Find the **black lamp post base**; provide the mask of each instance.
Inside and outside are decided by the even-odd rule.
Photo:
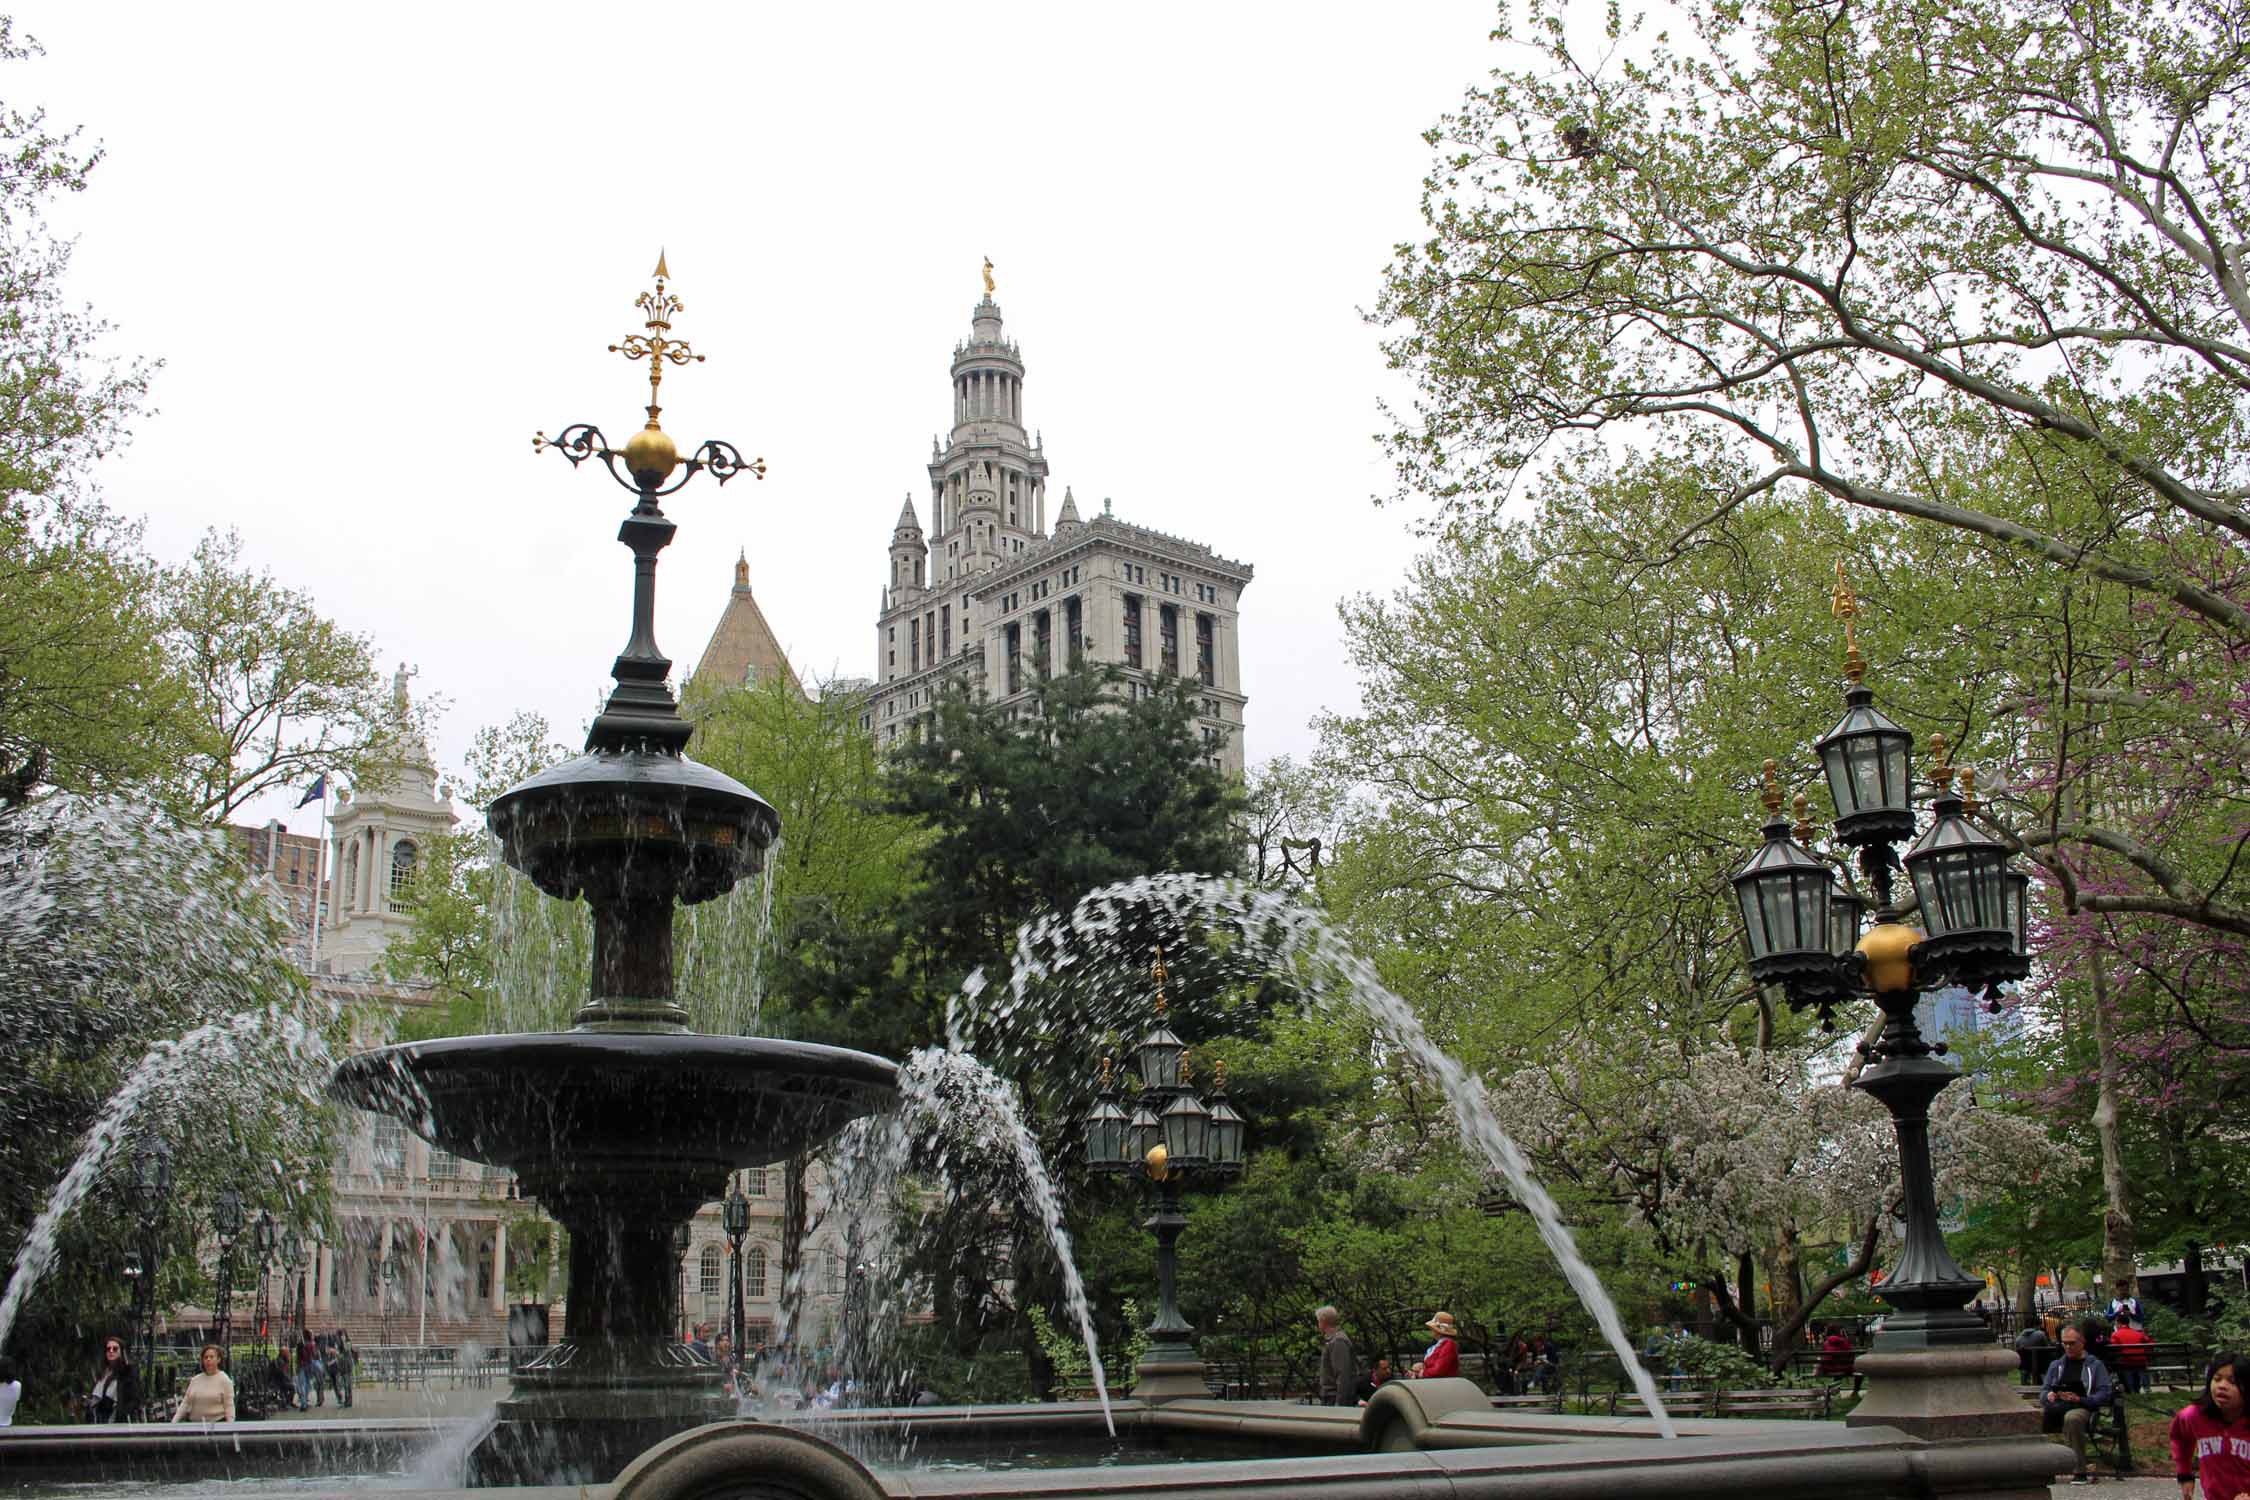
[[[1866,1391],[1858,1406],[1844,1419],[1847,1427],[1888,1426],[1928,1441],[2004,1438],[2038,1434],[2041,1414],[2018,1394],[2016,1378],[2019,1364],[2015,1351],[1987,1344],[1900,1350],[1877,1349],[1856,1359],[1855,1372],[1866,1376]],[[2058,1449],[2062,1459],[2058,1469],[2068,1467],[2068,1450]]]

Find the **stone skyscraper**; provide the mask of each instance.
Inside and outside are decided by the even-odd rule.
[[[1004,337],[1001,311],[988,294],[974,310],[971,336],[953,352],[951,439],[933,442],[927,495],[932,527],[926,538],[910,492],[893,531],[877,629],[876,675],[867,722],[881,744],[895,741],[929,711],[944,686],[964,679],[984,699],[1004,704],[1028,697],[1038,675],[1083,660],[1117,665],[1137,688],[1166,675],[1198,682],[1203,734],[1220,766],[1239,774],[1243,766],[1243,714],[1238,633],[1240,595],[1254,570],[1201,544],[1118,520],[1107,510],[1085,519],[1067,487],[1049,531],[1049,467],[1041,440],[1026,429],[1022,351]]]

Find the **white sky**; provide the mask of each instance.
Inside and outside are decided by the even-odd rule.
[[[575,743],[628,629],[629,555],[612,538],[629,501],[604,475],[529,451],[530,433],[590,419],[620,442],[640,419],[646,376],[604,347],[640,327],[632,306],[662,245],[687,309],[677,327],[710,361],[667,377],[665,424],[683,446],[720,436],[769,462],[766,482],[696,483],[666,504],[681,533],[660,564],[658,639],[684,675],[702,651],[745,547],[760,602],[799,668],[817,677],[872,674],[874,615],[900,499],[923,500],[930,440],[949,420],[948,365],[992,256],[1009,334],[1024,346],[1028,423],[1044,433],[1054,489],[1255,564],[1241,620],[1250,759],[1309,751],[1314,714],[1355,701],[1335,606],[1347,594],[1390,589],[1415,549],[1377,443],[1379,398],[1399,390],[1358,310],[1373,303],[1391,244],[1417,234],[1425,130],[1492,64],[1489,0],[1358,5],[379,6],[26,3],[14,13],[48,55],[5,69],[5,97],[104,142],[109,157],[57,222],[80,237],[70,290],[118,326],[116,348],[166,361],[133,446],[102,475],[113,504],[147,518],[152,551],[178,559],[208,526],[239,527],[248,552],[450,702],[436,749],[450,769],[477,727],[535,708]]]

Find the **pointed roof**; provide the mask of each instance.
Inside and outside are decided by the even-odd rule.
[[[907,532],[920,533],[921,529],[910,492],[907,496],[894,531],[900,533]]]
[[[779,674],[802,694],[802,686],[756,600],[749,582],[746,554],[740,554],[735,567],[735,579],[727,604],[692,675],[710,685],[727,688],[766,683]]]
[[[1083,524],[1076,506],[1074,496],[1070,487],[1066,485],[1065,497],[1056,522],[1058,529],[1062,526]]]

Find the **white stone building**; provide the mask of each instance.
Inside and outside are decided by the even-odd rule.
[[[1137,685],[1175,676],[1198,682],[1203,733],[1221,767],[1242,772],[1244,711],[1238,634],[1240,594],[1252,577],[1252,566],[1218,556],[1209,546],[1115,519],[1108,507],[1086,520],[1068,488],[1048,529],[1049,467],[1041,439],[1025,428],[1022,353],[1003,333],[1001,311],[988,295],[974,310],[971,335],[952,359],[953,423],[949,442],[934,440],[927,494],[933,529],[926,538],[910,493],[894,527],[877,625],[877,671],[865,723],[880,743],[892,743],[928,714],[943,688],[964,680],[986,700],[1004,704],[1028,697],[1039,675],[1085,661],[1115,664]]]

